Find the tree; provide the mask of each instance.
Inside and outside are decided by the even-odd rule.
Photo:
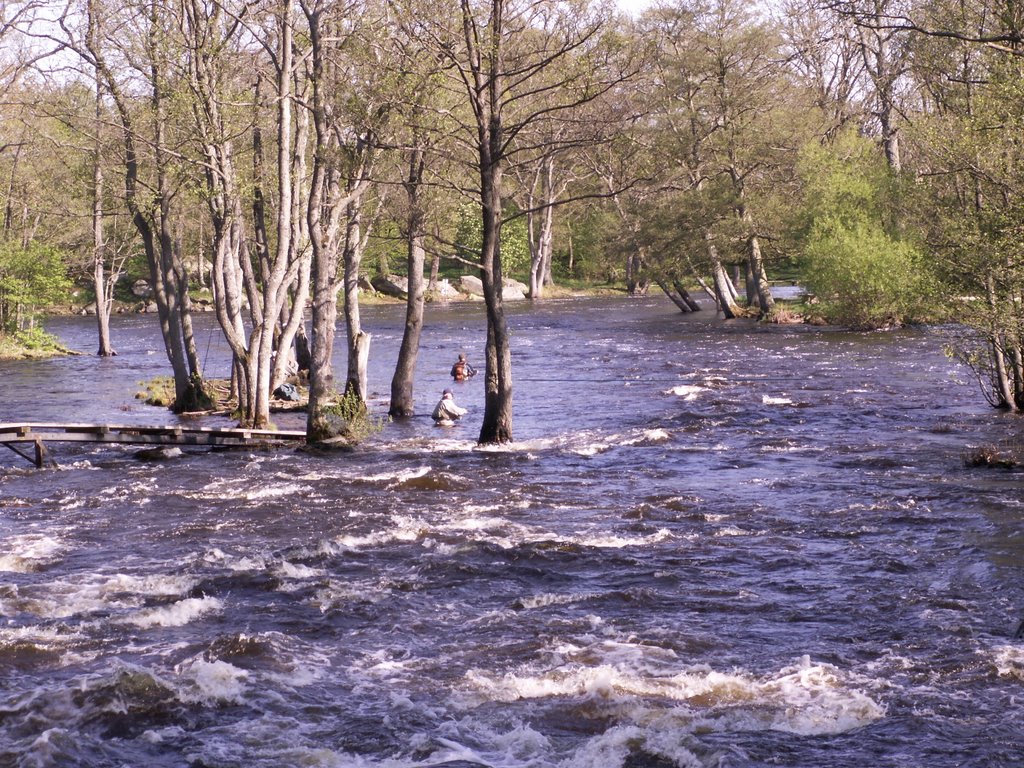
[[[113,291],[125,259],[112,260],[108,278],[107,263],[107,243],[104,230],[104,145],[102,137],[105,113],[101,72],[94,66],[95,94],[94,147],[92,197],[93,269],[93,284],[95,299],[98,339],[98,356],[109,357],[116,354],[112,348],[110,336],[110,320],[113,304]],[[97,14],[89,14],[87,21],[87,35],[92,46],[98,48],[99,27],[100,21]]]
[[[370,336],[361,329],[358,300],[359,267],[370,227],[363,228],[362,201],[369,186],[377,148],[375,138],[376,98],[384,96],[371,88],[359,93],[352,85],[357,70],[372,83],[372,70],[345,69],[338,56],[347,42],[355,42],[354,23],[344,15],[346,9],[331,2],[300,2],[307,23],[311,56],[309,109],[312,117],[315,141],[307,219],[312,251],[313,297],[313,352],[310,373],[310,394],[306,428],[310,442],[331,439],[348,430],[350,421],[365,412],[366,368]],[[348,371],[344,395],[349,404],[341,418],[333,406],[338,397],[333,384],[332,356],[338,282],[337,273],[339,253],[343,264],[342,286],[344,291],[348,354]]]
[[[756,17],[745,4],[725,0],[681,6],[656,7],[642,19],[649,35],[659,41],[656,78],[652,90],[652,129],[644,127],[658,167],[657,194],[651,197],[638,237],[654,255],[648,269],[662,285],[672,287],[686,273],[701,281],[710,273],[713,287],[708,289],[727,318],[743,314],[727,264],[745,269],[748,304],[763,318],[772,318],[774,303],[765,269],[764,242],[779,225],[774,199],[792,185],[792,172],[797,150],[810,131],[808,115],[816,115],[807,103],[806,90],[793,82],[781,56],[782,41],[773,25]],[[671,299],[685,299],[678,289],[669,291]]]
[[[392,88],[399,94],[396,142],[401,149],[402,187],[405,194],[404,219],[400,228],[405,243],[407,288],[405,321],[402,340],[391,384],[389,416],[406,417],[414,415],[414,377],[422,331],[426,288],[424,274],[428,234],[428,205],[437,201],[428,199],[431,188],[428,178],[431,166],[442,162],[441,148],[446,142],[439,128],[442,114],[449,105],[444,90],[437,86],[443,77],[437,56],[432,54],[429,47],[419,43],[403,22],[393,40],[397,60],[401,65]],[[432,276],[436,282],[436,265]]]
[[[291,93],[299,74],[289,35],[292,23],[286,8],[274,8],[259,20],[267,26],[256,38],[270,52],[271,72],[257,71],[254,83],[251,72],[238,64],[253,61],[254,53],[241,47],[238,40],[244,31],[238,17],[229,15],[224,6],[190,0],[183,5],[182,31],[197,149],[203,171],[207,206],[212,228],[212,278],[216,315],[233,354],[233,382],[238,396],[240,423],[258,427],[269,425],[271,394],[284,378],[292,344],[302,322],[308,294],[310,265],[294,200],[301,195],[296,185],[305,161],[305,134],[301,119],[297,129]],[[264,80],[274,83],[276,97],[272,113],[277,135],[275,160],[270,183],[265,177],[261,91]],[[252,136],[252,227],[256,237],[248,237],[243,196],[246,184],[239,167],[236,138],[249,128]],[[265,186],[276,181],[278,204],[274,225],[268,228]]]
[[[897,172],[903,168],[903,161],[900,148],[900,85],[905,75],[909,54],[908,37],[900,27],[889,22],[904,12],[908,0],[849,0],[831,4],[840,14],[853,20],[856,26],[857,36],[865,71],[872,85],[874,100],[874,113],[886,159],[890,167]]]
[[[149,268],[151,286],[157,307],[165,350],[175,381],[175,410],[183,411],[207,408],[211,400],[204,388],[201,368],[192,328],[188,275],[174,242],[172,221],[176,190],[174,169],[176,150],[171,144],[168,97],[172,89],[172,62],[175,56],[168,48],[171,20],[162,4],[152,1],[123,9],[140,33],[134,41],[116,39],[108,34],[101,39],[87,31],[83,41],[70,25],[70,18],[59,19],[69,47],[81,56],[98,75],[112,100],[122,134],[126,205],[141,239]],[[141,85],[148,90],[148,107],[141,111],[127,89],[137,84],[126,77],[120,78],[108,54],[107,45],[117,55],[124,56],[145,79]],[[107,28],[89,21],[104,11],[97,0],[86,0],[87,30]],[[144,178],[140,145],[148,150],[151,173]],[[132,59],[137,52],[140,58],[137,62]]]
[[[1024,64],[1019,11],[1003,3],[935,3],[926,26],[930,34],[918,36],[913,69],[933,108],[918,117],[914,133],[924,170],[921,187],[928,193],[920,219],[929,246],[938,257],[936,267],[944,278],[959,320],[972,330],[952,346],[957,356],[977,372],[987,400],[995,406],[1014,411],[1024,410],[1024,253],[1020,244],[1024,241],[1024,154],[1018,140],[1024,126]]]
[[[479,4],[470,0],[461,0],[455,28],[442,28],[423,37],[450,66],[450,72],[464,97],[472,118],[456,127],[459,135],[472,149],[478,182],[476,193],[482,217],[482,241],[478,260],[488,321],[485,363],[485,404],[479,442],[500,443],[512,440],[512,376],[510,340],[504,312],[502,282],[503,175],[514,154],[513,144],[525,127],[577,109],[610,88],[617,75],[609,77],[609,49],[599,44],[605,21],[581,4],[518,0],[491,0]],[[538,98],[544,94],[556,94],[555,100]]]
[[[0,332],[12,334],[35,328],[36,320],[43,309],[65,299],[70,287],[63,255],[50,246],[34,241],[23,244],[0,237]]]
[[[854,21],[848,16],[829,11],[817,0],[784,0],[774,12],[789,66],[797,79],[812,91],[815,108],[824,116],[823,139],[830,141],[850,124],[862,124],[866,106],[863,102],[864,61]]]
[[[848,131],[827,148],[813,143],[806,148],[801,165],[808,224],[803,246],[806,261],[804,272],[807,288],[818,298],[820,311],[830,322],[866,329],[885,327],[924,317],[934,294],[930,270],[912,234],[902,224],[899,180],[869,141]]]

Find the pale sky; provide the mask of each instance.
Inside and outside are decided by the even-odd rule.
[[[650,5],[653,0],[616,0],[616,4],[621,10],[634,16],[636,16]]]

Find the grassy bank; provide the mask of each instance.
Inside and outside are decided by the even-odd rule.
[[[56,338],[38,329],[14,334],[0,333],[0,360],[41,359],[62,355],[80,354],[69,349],[60,344]]]

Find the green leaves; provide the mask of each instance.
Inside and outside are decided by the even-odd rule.
[[[501,257],[502,273],[510,277],[528,272],[530,263],[530,250],[525,218],[508,203],[505,213],[506,217],[501,230]],[[457,255],[466,261],[479,262],[483,235],[483,225],[479,205],[472,203],[464,203],[458,210],[456,227],[455,246]]]
[[[66,299],[71,283],[67,277],[63,254],[54,247],[31,241],[25,248],[11,241],[0,242],[0,331],[11,333],[32,327],[37,316],[44,308]]]
[[[934,284],[928,264],[916,242],[899,226],[899,184],[869,140],[850,134],[840,137],[832,147],[815,146],[804,153],[800,167],[805,193],[804,277],[809,291],[817,297],[822,315],[830,322],[861,328],[878,328],[916,319],[927,304]]]

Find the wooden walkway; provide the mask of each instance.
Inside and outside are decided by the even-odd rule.
[[[174,426],[135,426],[35,423],[0,424],[0,443],[41,468],[49,461],[45,442],[76,442],[141,444],[157,446],[183,446],[273,447],[306,441],[305,431],[292,431],[257,429]],[[21,450],[18,444],[32,444],[32,455]]]

